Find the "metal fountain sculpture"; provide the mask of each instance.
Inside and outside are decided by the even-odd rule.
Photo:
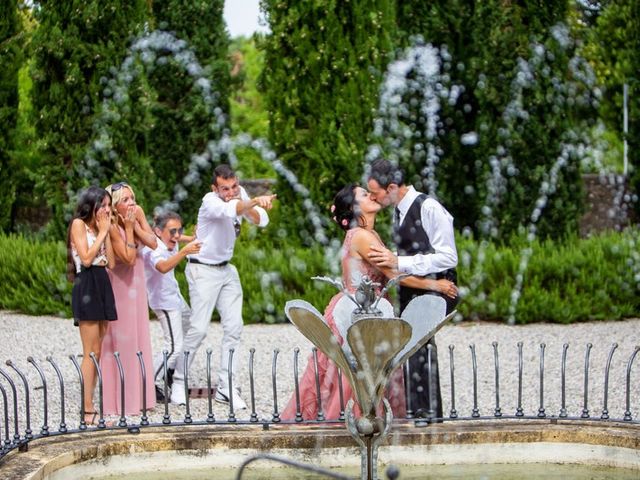
[[[337,365],[350,383],[361,412],[360,416],[356,418],[353,399],[346,406],[346,427],[361,448],[361,479],[377,480],[377,458],[378,446],[389,433],[393,417],[390,405],[384,397],[384,391],[392,373],[431,338],[456,312],[446,315],[446,301],[436,295],[423,295],[411,300],[399,318],[395,316],[393,306],[384,297],[388,289],[402,279],[404,274],[388,282],[378,296],[375,289],[380,286],[364,275],[353,295],[347,290],[341,280],[324,277],[312,277],[335,286],[345,294],[336,304],[333,313],[338,332],[344,341],[341,345],[321,313],[308,302],[298,299],[286,302],[285,312],[290,321],[315,345]],[[378,417],[381,403],[383,415]]]

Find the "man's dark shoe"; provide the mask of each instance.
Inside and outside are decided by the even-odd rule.
[[[435,416],[435,413],[431,412],[427,409],[418,409],[414,415],[414,417],[417,421],[429,423],[443,423],[443,419]]]

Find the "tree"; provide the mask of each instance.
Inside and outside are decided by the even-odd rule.
[[[95,179],[79,178],[76,173],[85,160],[86,150],[94,135],[93,126],[95,117],[102,105],[104,82],[111,75],[110,71],[121,64],[131,40],[141,31],[148,14],[146,0],[123,1],[119,0],[70,0],[63,2],[45,0],[38,2],[34,12],[39,23],[32,40],[33,118],[37,136],[41,139],[42,167],[36,182],[52,210],[53,220],[49,225],[52,234],[61,237],[66,228],[69,212],[67,204],[80,188]]]
[[[0,132],[0,183],[2,187],[0,191],[0,229],[6,232],[12,227],[12,210],[16,193],[16,186],[12,179],[18,166],[12,159],[12,150],[16,147],[14,142],[18,117],[18,74],[22,61],[21,48],[23,44],[21,37],[21,26],[17,11],[16,2],[5,1],[0,3],[0,124],[2,128]]]
[[[148,73],[150,87],[155,91],[153,97],[149,102],[149,119],[148,131],[144,132],[145,154],[152,158],[154,173],[164,182],[160,190],[166,195],[172,195],[174,186],[179,184],[189,171],[192,155],[204,152],[209,141],[220,139],[223,128],[227,128],[229,112],[229,66],[228,55],[229,41],[223,18],[224,0],[197,0],[186,2],[179,0],[155,0],[153,4],[153,12],[156,28],[171,32],[178,41],[185,41],[204,71],[202,77],[210,82],[212,95],[215,97],[211,107],[205,104],[201,90],[194,84],[194,78],[170,56],[165,56],[166,63],[158,61]],[[187,187],[188,196],[179,205],[186,218],[194,219],[202,196],[210,184],[211,168],[201,171],[205,178]],[[216,114],[224,120],[222,127],[216,125]],[[158,59],[163,58],[163,52],[158,52]]]
[[[264,100],[258,89],[258,80],[261,72],[265,67],[264,53],[257,49],[255,40],[251,38],[238,37],[233,40],[230,47],[232,66],[231,72],[232,78],[232,94],[230,100],[232,108],[232,132],[237,133],[249,133],[253,138],[267,137],[269,132],[269,121]]]
[[[621,0],[609,0],[598,4],[598,8],[593,8],[583,11],[583,21],[593,27],[588,30],[588,43],[584,50],[586,55],[594,66],[598,78],[605,88],[604,98],[599,111],[609,130],[616,133],[619,139],[624,139],[623,124],[623,86],[627,83],[629,91],[628,116],[629,132],[627,137],[631,182],[636,193],[640,191],[640,35],[640,3]],[[640,213],[640,202],[636,202],[636,208]]]
[[[334,194],[343,183],[361,178],[363,161],[378,95],[380,80],[392,50],[395,31],[395,2],[388,0],[365,1],[283,2],[276,0],[262,0],[261,5],[272,31],[258,46],[265,51],[265,66],[262,83],[270,121],[270,141],[283,164],[296,175],[300,184],[295,188],[309,190],[309,200],[325,213]],[[281,176],[278,186],[280,223],[289,227],[280,231],[294,232],[307,243],[313,241],[309,219],[301,206],[302,200],[290,183]]]
[[[421,35],[424,41],[441,49],[441,95],[435,137],[431,140],[440,155],[436,165],[437,194],[452,212],[459,227],[467,226],[482,236],[507,238],[525,224],[542,236],[560,236],[567,232],[576,231],[582,200],[578,150],[582,140],[583,122],[593,120],[594,87],[587,63],[574,56],[576,47],[563,23],[568,9],[566,0],[510,2],[498,0],[478,3],[459,1],[398,2],[397,27],[402,31],[403,45],[409,45],[414,35]],[[419,181],[422,166],[404,162],[412,180]],[[404,121],[425,122],[412,111]],[[409,151],[415,150],[415,143],[425,141],[419,137],[412,139]]]
[[[232,42],[230,48],[232,65],[231,70],[231,95],[230,99],[231,115],[231,129],[234,136],[247,134],[253,139],[267,139],[269,132],[269,119],[264,99],[258,89],[258,80],[264,67],[264,53],[256,48],[256,43],[253,38],[237,37]],[[275,178],[276,174],[268,161],[261,158],[260,153],[247,147],[235,150],[238,158],[238,168],[245,178]]]

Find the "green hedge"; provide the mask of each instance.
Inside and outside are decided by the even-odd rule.
[[[640,261],[638,231],[623,233],[610,233],[586,239],[570,238],[561,243],[550,241],[528,243],[524,238],[515,238],[509,246],[483,245],[468,239],[458,238],[460,286],[465,295],[458,309],[464,319],[507,321],[511,314],[512,297],[524,250],[531,247],[531,254],[523,276],[523,285],[515,313],[516,323],[544,321],[562,323],[591,320],[619,319],[638,315],[640,310]],[[284,305],[288,299],[303,298],[322,310],[334,292],[334,288],[309,279],[315,275],[337,275],[328,271],[325,262],[326,253],[322,247],[301,248],[282,243],[275,244],[266,237],[256,237],[255,229],[249,229],[237,245],[234,260],[242,280],[245,298],[244,315],[246,323],[274,323],[284,321]],[[45,242],[14,235],[0,237],[0,308],[32,314],[50,314],[70,317],[70,285],[65,278],[65,248],[61,242]],[[186,297],[187,292],[183,264],[178,268],[177,277]],[[485,259],[480,263],[477,258],[482,251]]]
[[[0,234],[0,270],[1,274],[0,289],[0,308],[13,310],[35,315],[48,314],[70,317],[71,285],[66,278],[66,249],[63,242],[40,241],[34,238],[27,238],[20,235],[8,235]]]
[[[622,234],[610,233],[586,239],[570,238],[558,243],[550,240],[544,242],[534,241],[530,244],[523,238],[512,239],[509,247],[500,247],[489,243],[484,249],[484,262],[478,262],[480,244],[469,240],[458,241],[461,285],[469,287],[459,309],[464,318],[474,318],[486,320],[507,320],[510,316],[510,309],[523,254],[526,248],[531,248],[531,254],[523,276],[523,285],[515,313],[515,321],[522,324],[540,321],[563,323],[592,320],[617,319],[638,315],[640,308],[640,298],[638,294],[640,283],[640,257],[638,253],[638,231],[630,231]]]

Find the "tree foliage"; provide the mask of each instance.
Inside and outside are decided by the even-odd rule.
[[[208,141],[220,139],[221,131],[212,127],[215,119],[211,111],[203,101],[201,91],[194,86],[194,79],[170,57],[166,63],[157,62],[148,74],[150,87],[156,92],[149,104],[150,121],[141,141],[145,146],[145,152],[152,160],[154,172],[162,181],[159,191],[165,195],[173,193],[173,186],[179,184],[188,173],[192,155],[206,151]],[[203,77],[210,81],[215,103],[221,114],[227,117],[229,112],[229,69],[228,54],[229,40],[222,17],[224,0],[197,0],[186,2],[179,0],[153,1],[153,14],[156,27],[171,32],[180,41],[186,41],[204,72]],[[180,206],[184,217],[194,219],[204,191],[208,191],[210,182],[210,168],[202,172],[202,180],[186,187],[187,196]]]
[[[269,139],[284,167],[298,176],[299,186],[279,168],[279,206],[272,222],[309,241],[310,226],[299,190],[309,189],[309,201],[323,212],[339,185],[360,178],[369,144],[380,140],[371,136],[379,102],[380,85],[389,62],[400,56],[416,34],[441,49],[441,99],[435,138],[430,140],[437,154],[435,192],[453,213],[458,227],[470,226],[477,234],[509,238],[511,232],[533,222],[536,233],[559,235],[575,229],[581,208],[578,149],[593,117],[593,92],[584,86],[588,68],[575,57],[577,47],[561,24],[579,8],[566,0],[509,2],[490,0],[482,2],[446,1],[303,2],[261,1],[272,33],[257,37],[258,51],[248,39],[233,45],[232,63],[242,67],[234,78],[229,77],[228,38],[222,17],[223,0],[94,1],[36,2],[32,12],[37,20],[32,42],[19,43],[30,58],[32,89],[25,74],[19,92],[33,95],[31,122],[21,122],[20,111],[28,102],[15,98],[16,51],[11,31],[16,5],[3,2],[2,30],[1,81],[3,128],[0,137],[1,176],[19,163],[23,182],[15,169],[3,193],[0,222],[6,229],[9,208],[25,202],[24,192],[41,195],[52,209],[50,231],[58,236],[65,229],[65,206],[82,185],[129,180],[146,210],[174,196],[174,189],[191,170],[195,154],[208,150],[209,140],[220,138],[221,127],[261,137],[268,127]],[[638,108],[639,3],[611,0],[604,2],[580,2],[578,6],[596,5],[590,15],[579,17],[584,52],[606,89],[599,111],[609,130],[621,138],[621,83],[628,82],[631,92],[629,151],[632,165],[638,165]],[[132,43],[157,28],[170,32],[193,50],[216,97],[214,115],[187,70],[175,60],[169,47],[134,53]],[[412,182],[425,191],[424,156],[415,146],[426,141],[416,134],[407,138],[407,158],[400,156]],[[182,212],[188,220],[198,205],[210,172],[209,161],[183,193]],[[236,152],[243,177],[273,175],[272,168],[261,165],[257,155],[245,149]],[[402,120],[422,133],[425,121],[413,110]],[[229,115],[230,103],[238,119],[223,126],[213,117]],[[112,88],[117,77],[135,77],[121,90]],[[128,73],[120,70],[126,57],[132,58]],[[95,157],[96,163],[87,160],[88,152]]]
[[[640,188],[640,3],[623,0],[610,0],[598,3],[598,8],[583,9],[581,21],[588,26],[584,31],[588,41],[584,50],[586,55],[594,66],[599,81],[605,89],[604,98],[599,112],[609,131],[614,132],[620,140],[624,139],[623,124],[623,92],[624,84],[628,85],[629,96],[628,107],[628,159],[635,192]],[[640,205],[636,203],[639,212]]]
[[[137,0],[133,2],[42,2],[37,12],[39,23],[33,39],[34,118],[38,136],[42,139],[43,169],[39,184],[53,210],[54,234],[59,234],[64,227],[65,206],[80,188],[92,183],[106,184],[124,180],[134,187],[138,201],[149,211],[169,199],[177,202],[185,218],[193,218],[203,192],[208,189],[210,165],[194,166],[193,155],[206,153],[209,141],[220,137],[228,113],[229,79],[227,54],[228,40],[222,16],[223,2],[207,0],[189,2]]]
[[[259,78],[264,67],[264,52],[257,49],[255,40],[251,38],[239,37],[234,39],[230,46],[231,72],[231,95],[230,99],[231,115],[231,128],[233,136],[248,134],[254,139],[267,139],[269,134],[269,118],[264,99],[258,88]],[[236,153],[238,160],[238,170],[242,178],[276,178],[275,173],[269,162],[265,161],[256,150],[247,147],[237,148]]]
[[[409,45],[419,35],[427,42],[441,49],[441,79],[445,86],[441,100],[436,136],[432,141],[440,154],[436,167],[437,193],[454,215],[458,227],[467,227],[484,236],[507,238],[522,225],[535,224],[531,229],[542,235],[561,235],[576,230],[582,203],[578,150],[582,141],[583,122],[593,118],[593,82],[587,65],[574,57],[576,46],[562,22],[568,13],[566,0],[510,2],[496,0],[484,2],[444,1],[424,2],[416,1],[398,2],[397,26],[402,33],[402,45]],[[404,164],[412,179],[420,188],[421,165],[410,159]],[[405,121],[410,121],[417,115],[411,109]],[[413,144],[425,141],[414,137]]]
[[[272,30],[261,45],[265,52],[265,68],[262,80],[265,99],[270,115],[270,141],[283,164],[297,175],[300,183],[309,190],[311,201],[322,208],[327,207],[334,193],[342,184],[361,177],[363,160],[373,115],[377,102],[379,83],[393,47],[395,3],[389,0],[362,1],[286,2],[279,0],[262,0],[261,5]],[[300,207],[301,199],[283,178],[277,188],[282,223],[288,223],[288,231],[299,233],[304,240],[310,240],[308,219]]]
[[[256,48],[256,41],[252,38],[237,37],[230,45],[230,54],[232,65],[232,90],[230,100],[232,108],[232,132],[237,133],[247,133],[256,138],[262,137],[266,138],[269,133],[269,119],[264,100],[258,89],[258,84],[260,75],[265,66],[264,53]]]
[[[42,165],[37,182],[53,212],[53,220],[49,225],[52,234],[60,237],[66,227],[67,205],[70,199],[87,180],[77,176],[76,169],[83,162],[87,146],[93,136],[92,121],[102,104],[103,80],[110,75],[110,70],[121,63],[126,53],[129,42],[141,31],[147,15],[147,3],[143,0],[126,1],[114,0],[69,0],[64,2],[50,1],[39,1],[35,12],[39,25],[32,38],[33,121],[41,146]]]
[[[16,194],[16,185],[12,180],[19,166],[12,159],[11,151],[15,149],[16,128],[18,120],[18,74],[22,60],[22,51],[21,26],[17,11],[16,2],[0,2],[0,123],[1,127],[0,132],[0,186],[0,230],[8,231],[12,223],[12,210]]]

